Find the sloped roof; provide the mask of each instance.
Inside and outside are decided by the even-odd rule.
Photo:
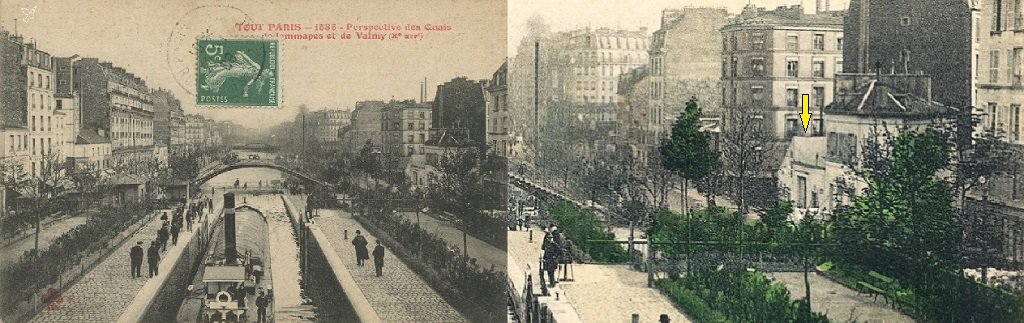
[[[75,143],[78,144],[97,144],[110,143],[110,140],[104,137],[98,135],[94,130],[90,129],[82,129],[79,134],[76,138]]]
[[[953,109],[938,102],[931,101],[914,95],[887,82],[875,79],[860,86],[854,91],[854,95],[845,100],[837,100],[825,108],[825,112],[848,115],[859,115],[883,117],[936,117],[954,113]]]

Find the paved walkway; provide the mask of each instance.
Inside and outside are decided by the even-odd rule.
[[[355,230],[361,230],[373,248],[376,238],[368,233],[350,214],[337,210],[321,210],[317,222],[330,241],[335,252],[341,257],[350,273],[370,303],[385,322],[466,322],[467,320],[450,305],[420,277],[398,259],[390,249],[386,249],[382,277],[376,277],[371,259],[362,267],[355,266],[355,251],[350,241],[343,238],[343,230],[348,230],[350,240],[355,234]]]
[[[880,296],[877,301],[866,295],[860,295],[855,291],[812,272],[809,276],[811,291],[811,305],[813,310],[827,315],[830,320],[837,322],[849,322],[853,321],[868,323],[910,323],[914,320],[888,306]],[[776,281],[783,283],[790,292],[793,299],[802,299],[805,295],[805,289],[802,272],[777,272],[765,274]]]
[[[672,322],[691,322],[688,318],[672,304],[670,300],[655,289],[646,287],[646,273],[631,270],[625,265],[604,265],[572,264],[571,276],[575,281],[561,282],[550,293],[561,292],[559,298],[569,303],[583,322],[629,322],[633,313],[639,314],[641,322],[655,322],[661,314],[668,314]],[[525,279],[522,272],[527,271],[533,274],[536,280],[539,258],[541,256],[540,243],[543,233],[534,228],[534,242],[529,242],[528,231],[509,231],[509,253],[510,268],[516,268],[519,274],[509,273],[517,289],[522,289]],[[557,277],[563,277],[559,271]]]
[[[42,226],[39,239],[39,246],[40,250],[46,250],[52,241],[75,228],[86,223],[88,217],[84,216],[73,216],[56,220]],[[6,244],[0,247],[0,267],[7,267],[17,262],[24,253],[32,249],[35,245],[35,240],[34,227],[27,230],[28,234]]]
[[[167,251],[162,253],[159,268],[160,276],[155,279],[148,279],[148,265],[144,262],[142,266],[142,278],[131,278],[130,267],[130,249],[139,241],[143,241],[146,249],[150,241],[156,240],[156,233],[162,223],[154,214],[154,218],[119,246],[114,246],[115,250],[83,276],[63,294],[64,302],[54,309],[45,309],[29,322],[116,322],[124,314],[134,314],[145,307],[135,300],[139,298],[151,298],[165,277],[180,256],[185,244],[194,232],[182,231],[179,236],[179,243],[176,247],[168,242]],[[164,211],[156,211],[158,215]]]
[[[466,235],[466,248],[469,256],[477,259],[477,264],[486,269],[492,265],[495,270],[501,271],[505,271],[507,266],[506,257],[506,252],[470,235]],[[457,246],[463,250],[463,232],[450,223],[437,218],[424,212],[420,212],[419,219],[421,228],[429,232],[437,234],[449,244]],[[417,220],[416,212],[398,212],[403,216],[410,221],[415,223]]]

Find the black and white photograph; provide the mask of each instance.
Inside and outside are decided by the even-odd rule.
[[[106,1],[72,2],[21,0],[0,2],[0,170],[3,189],[0,223],[0,322],[500,322],[508,319],[506,264],[507,173],[506,4],[502,1]]]

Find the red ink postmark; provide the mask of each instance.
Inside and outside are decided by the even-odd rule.
[[[45,306],[47,310],[58,310],[62,304],[71,304],[75,302],[75,295],[62,295],[61,292],[54,288],[50,288],[40,296],[41,303]]]

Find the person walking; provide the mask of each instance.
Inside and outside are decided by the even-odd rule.
[[[166,247],[167,243],[166,243],[169,237],[169,233],[168,226],[165,222],[162,226],[158,231],[158,239],[161,251],[166,251]]]
[[[144,253],[142,246],[144,242],[138,241],[136,246],[132,247],[130,253],[131,268],[132,278],[141,277],[141,267],[143,259]]]
[[[365,260],[369,258],[367,246],[368,243],[364,236],[362,236],[360,230],[356,230],[356,236],[353,238],[352,243],[355,248],[357,259],[357,266],[363,266]]]
[[[151,245],[147,251],[147,255],[149,272],[149,276],[152,277],[158,274],[158,264],[160,260],[159,248],[155,240]]]
[[[257,313],[258,323],[269,322],[266,317],[267,315],[266,310],[269,304],[269,300],[267,295],[261,290],[258,297],[256,299]]]
[[[382,268],[384,264],[384,252],[385,252],[384,248],[381,244],[380,240],[376,240],[376,246],[372,254],[373,254],[374,264],[377,278],[382,276]]]
[[[180,223],[175,222],[171,227],[170,231],[173,245],[177,246],[176,245],[180,231]]]

